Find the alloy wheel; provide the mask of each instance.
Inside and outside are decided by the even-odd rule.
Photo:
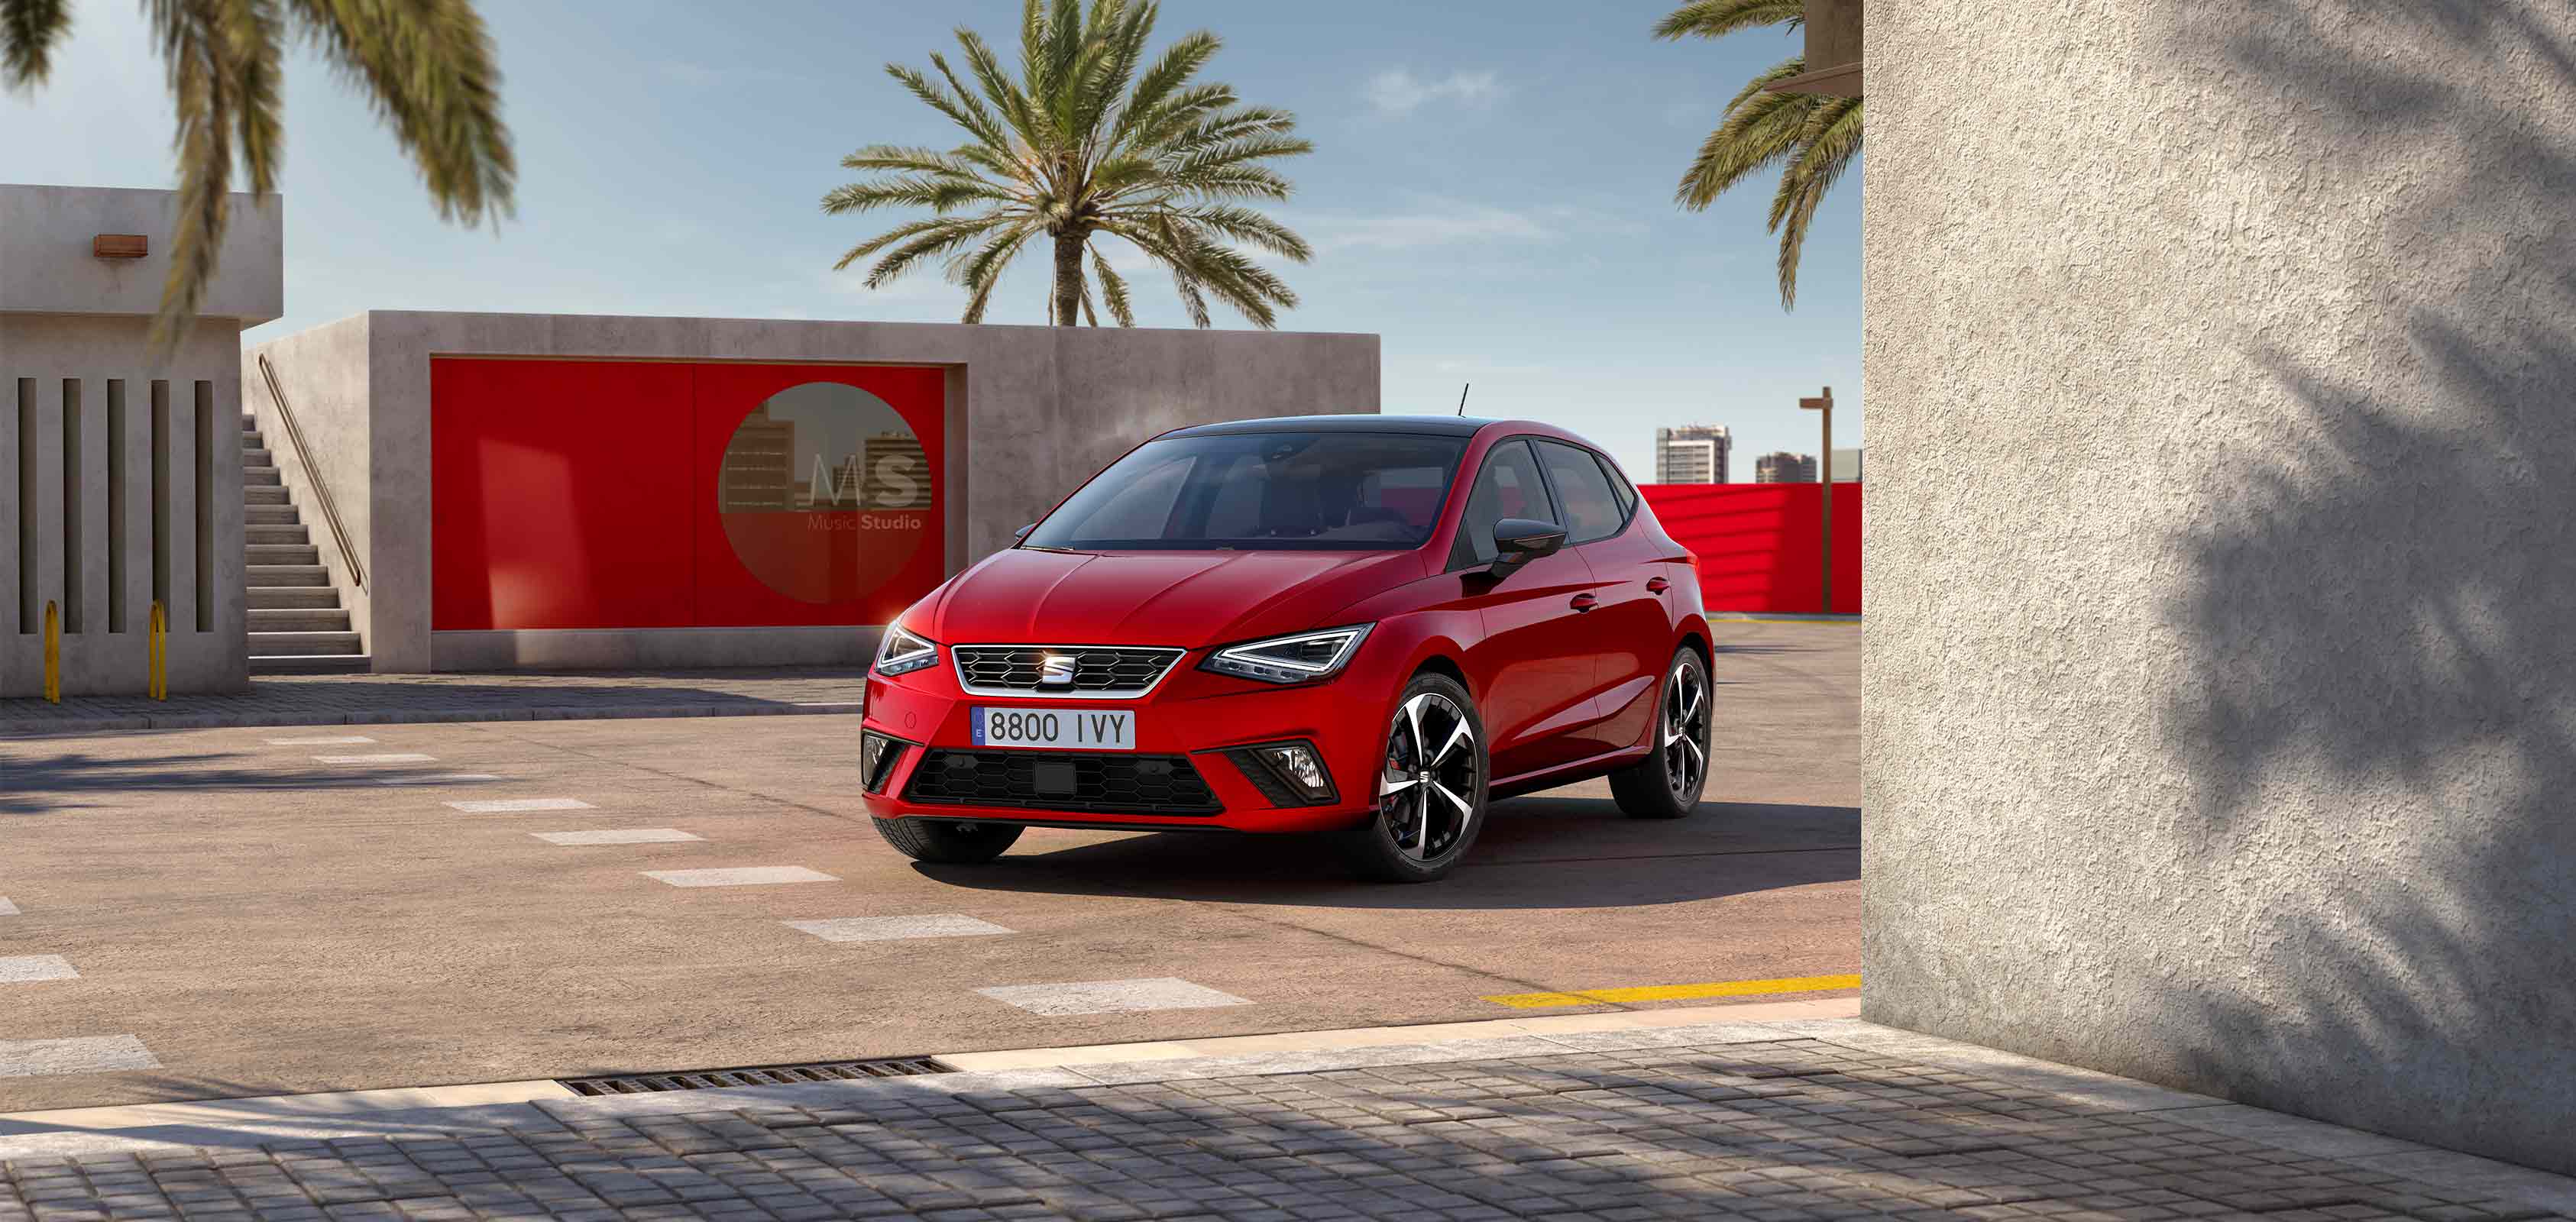
[[[1708,694],[1706,681],[1695,661],[1686,658],[1675,666],[1665,686],[1661,724],[1665,779],[1673,794],[1686,800],[1694,798],[1705,776],[1706,766],[1705,744],[1708,739]]]
[[[1400,706],[1391,726],[1378,791],[1383,818],[1398,850],[1418,861],[1430,861],[1458,844],[1471,827],[1476,808],[1471,796],[1479,791],[1481,761],[1472,721],[1458,704],[1436,691],[1417,694]]]

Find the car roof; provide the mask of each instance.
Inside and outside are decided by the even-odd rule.
[[[1508,421],[1485,418],[1438,415],[1340,414],[1262,418],[1230,421],[1188,427],[1165,433],[1164,437],[1180,437],[1285,432],[1373,432],[1468,437],[1491,425],[1509,424],[1513,431],[1569,436],[1554,427],[1527,421]]]

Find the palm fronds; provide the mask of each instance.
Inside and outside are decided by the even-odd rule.
[[[1754,174],[1778,167],[1781,175],[1769,214],[1768,231],[1778,235],[1777,279],[1784,309],[1794,308],[1797,271],[1809,223],[1822,198],[1861,154],[1862,100],[1772,91],[1774,85],[1805,70],[1804,56],[1792,56],[1749,81],[1728,103],[1720,125],[1706,137],[1676,187],[1676,202],[1693,211],[1704,210],[1719,196]],[[1795,29],[1803,24],[1803,0],[1693,0],[1666,16],[1653,30],[1657,38],[1718,37],[1743,30],[1775,26]]]
[[[179,181],[178,215],[154,337],[165,346],[197,307],[215,271],[237,164],[253,193],[273,192],[282,161],[282,59],[290,34],[314,47],[365,94],[419,169],[441,216],[471,224],[510,211],[516,168],[499,108],[499,76],[482,22],[469,0],[147,0],[145,9],[177,112],[174,145]],[[14,89],[32,89],[48,76],[52,50],[70,30],[70,0],[0,0],[0,82]]]
[[[877,145],[859,148],[840,163],[870,176],[828,191],[821,207],[832,216],[889,207],[925,208],[933,213],[857,245],[835,264],[836,270],[870,258],[865,284],[880,287],[945,254],[944,275],[969,293],[963,321],[981,321],[1001,272],[1035,237],[1046,236],[1056,258],[1047,315],[1056,324],[1097,323],[1103,310],[1119,326],[1135,325],[1129,286],[1092,242],[1101,236],[1122,239],[1169,272],[1194,324],[1208,327],[1211,296],[1263,328],[1298,300],[1282,281],[1240,248],[1249,247],[1303,264],[1313,253],[1304,239],[1244,202],[1286,200],[1294,185],[1268,163],[1312,151],[1286,110],[1242,104],[1231,86],[1194,80],[1222,46],[1211,32],[1186,33],[1151,58],[1146,52],[1160,9],[1153,0],[1053,0],[1025,0],[1016,71],[970,29],[956,31],[962,71],[934,52],[931,72],[889,63],[887,74],[963,131],[967,142],[948,150]]]

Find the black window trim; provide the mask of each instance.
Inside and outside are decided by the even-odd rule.
[[[1460,547],[1472,544],[1467,535],[1470,525],[1466,516],[1473,499],[1477,484],[1496,451],[1512,443],[1555,439],[1536,434],[1511,434],[1496,440],[1477,461],[1475,471],[1456,486],[1463,490],[1457,532],[1453,537],[1448,563],[1443,572],[1458,572],[1486,567],[1488,562],[1475,561],[1471,550],[1465,563],[1460,562]],[[1563,512],[1544,462],[1531,445],[1527,450],[1531,463],[1539,476],[1539,488],[1549,501],[1550,521],[1562,525]]]
[[[1558,524],[1568,528],[1567,547],[1583,546],[1618,538],[1630,528],[1636,516],[1632,507],[1620,506],[1615,487],[1621,478],[1602,453],[1588,445],[1555,437],[1531,435],[1534,440],[1553,442],[1592,458],[1601,467],[1605,482],[1612,484],[1611,503],[1621,510],[1622,518],[1616,529],[1599,536],[1581,540],[1572,539],[1570,527],[1563,520],[1563,498],[1557,493],[1553,475],[1544,459],[1536,454],[1533,446],[1533,457],[1537,458],[1543,482],[1549,489],[1552,500],[1559,514]]]

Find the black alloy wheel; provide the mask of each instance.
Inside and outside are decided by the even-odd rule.
[[[1445,675],[1426,673],[1415,677],[1400,694],[1389,723],[1375,788],[1377,812],[1368,824],[1346,835],[1354,866],[1362,876],[1382,882],[1423,882],[1445,876],[1463,856],[1481,829],[1486,801],[1487,757],[1481,721],[1466,688]]]
[[[1696,651],[1686,646],[1675,654],[1660,685],[1649,756],[1610,775],[1614,799],[1621,810],[1632,817],[1670,819],[1686,816],[1696,808],[1707,785],[1711,730],[1711,691],[1705,664]]]

